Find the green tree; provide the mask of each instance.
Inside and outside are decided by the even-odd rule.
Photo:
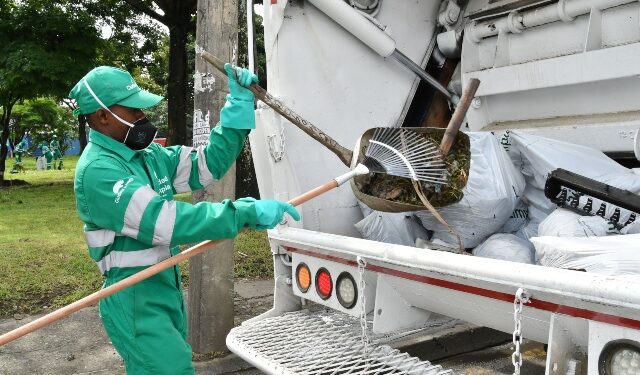
[[[190,37],[195,34],[195,16],[197,0],[125,0],[135,11],[146,15],[165,25],[169,30],[169,54],[167,84],[168,116],[168,144],[186,144],[190,140],[187,136],[187,112],[191,113],[191,108],[187,108],[188,98],[192,93],[189,76],[189,55],[187,49]]]
[[[57,105],[51,98],[37,98],[32,100],[26,100],[21,104],[16,104],[13,109],[11,115],[12,119],[10,127],[10,135],[14,143],[18,142],[28,133],[33,134],[41,128],[48,127],[56,122],[58,114],[56,110]]]
[[[119,0],[81,0],[73,3],[73,8],[92,16],[97,29],[102,31],[102,38],[100,46],[97,50],[94,66],[103,65],[116,66],[130,71],[142,87],[155,93],[161,94],[165,92],[166,82],[150,74],[160,62],[156,60],[157,55],[156,51],[161,50],[163,41],[166,37],[166,32],[159,23],[143,13],[132,11],[131,7]],[[85,116],[79,116],[77,122],[81,151],[87,144],[86,133],[87,126]],[[70,110],[77,108],[74,101],[60,98]]]
[[[141,87],[158,94],[168,97],[167,88],[168,84],[169,58],[169,39],[168,35],[164,35],[160,40],[158,49],[151,53],[151,59],[153,63],[147,66],[145,71],[146,75],[134,75]],[[158,105],[152,108],[145,110],[145,114],[159,129],[159,136],[164,137],[167,135],[168,131],[169,118],[168,101],[164,100]],[[191,134],[193,99],[193,80],[189,78],[186,82],[187,86],[186,111],[185,115],[186,121],[186,128],[187,134]],[[189,35],[187,46],[187,77],[193,77],[195,66],[195,36]]]
[[[11,134],[14,144],[18,142],[28,133],[30,134],[34,145],[45,141],[49,142],[55,134],[60,142],[62,153],[68,148],[68,144],[67,140],[74,139],[76,135],[75,120],[70,110],[66,108],[59,106],[54,99],[46,97],[42,97],[26,101],[22,104],[17,104],[12,111]]]
[[[56,97],[66,97],[70,88],[94,65],[96,50],[101,46],[101,40],[93,18],[63,2],[28,0],[0,0],[0,119],[2,130],[0,137],[0,185],[3,181],[7,154],[6,142],[10,134],[10,122],[13,108],[19,101],[45,95]]]

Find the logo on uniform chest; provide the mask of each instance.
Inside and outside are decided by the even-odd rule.
[[[165,176],[162,178],[161,179],[156,177],[158,182],[158,184],[163,184],[168,182],[168,176]]]
[[[171,185],[167,184],[169,180],[167,175],[161,178],[158,178],[156,174],[157,185],[159,188],[157,191],[160,195],[164,197],[168,191],[172,190],[171,189]]]

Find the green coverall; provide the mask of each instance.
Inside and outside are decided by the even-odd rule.
[[[51,152],[53,156],[53,168],[56,169],[62,169],[63,161],[63,157],[61,153],[58,140],[54,138],[50,142],[50,146]],[[56,168],[56,161],[59,160],[59,164]]]
[[[256,211],[251,202],[225,200],[219,203],[202,202],[195,205],[173,200],[174,194],[198,189],[222,177],[240,153],[249,130],[218,126],[211,132],[208,145],[196,149],[185,146],[173,146],[165,148],[155,143],[141,151],[134,151],[117,141],[94,130],[90,131],[90,141],[78,162],[74,186],[78,213],[85,225],[85,235],[90,254],[106,278],[105,287],[178,253],[178,245],[197,242],[209,239],[232,238],[243,228],[257,225]],[[102,300],[99,305],[104,326],[115,347],[125,361],[127,374],[193,374],[190,346],[187,342],[187,322],[181,286],[179,268],[175,266]],[[249,102],[247,110],[253,112],[253,102]]]
[[[23,140],[16,145],[14,149],[14,157],[15,163],[11,171],[11,173],[16,173],[18,170],[22,165],[22,155],[27,151],[26,148],[26,142]]]
[[[49,170],[53,167],[52,166],[53,154],[49,148],[49,147],[44,144],[42,145],[41,146],[41,150],[43,155],[46,159],[46,169]]]

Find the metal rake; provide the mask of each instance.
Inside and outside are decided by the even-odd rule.
[[[372,172],[385,173],[391,175],[434,184],[447,184],[446,167],[441,153],[437,145],[420,134],[403,128],[376,128],[365,153],[365,157],[362,162]]]

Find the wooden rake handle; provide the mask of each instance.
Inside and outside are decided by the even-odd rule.
[[[331,151],[348,167],[351,163],[353,152],[339,144],[331,137],[310,122],[306,120],[296,113],[257,84],[251,84],[249,90],[253,92],[256,98],[267,104],[274,110]],[[226,72],[224,69],[224,62],[208,52],[202,50],[200,53],[201,57],[212,65],[218,70],[226,76]]]
[[[221,243],[227,240],[206,240],[176,255],[143,270],[103,289],[48,314],[0,336],[0,346],[4,345],[34,331],[49,325],[77,311],[94,304],[103,299],[117,292],[144,280],[166,269],[203,252],[212,249]],[[337,180],[332,180],[324,184],[290,200],[290,204],[297,206],[335,188],[339,185]]]
[[[440,151],[443,157],[447,156],[452,146],[466,114],[480,83],[479,79],[471,78],[453,114],[447,127],[440,146]]]

